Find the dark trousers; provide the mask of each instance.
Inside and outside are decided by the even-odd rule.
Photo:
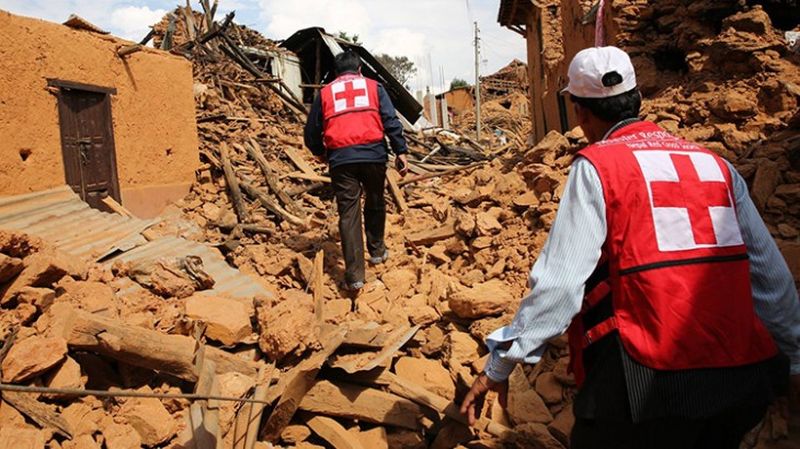
[[[598,419],[588,419],[578,418],[573,428],[570,449],[738,449],[746,433],[756,426],[765,415],[767,405],[746,407],[726,411],[712,417],[703,419],[693,419],[672,417],[652,420],[637,423]]]
[[[343,254],[346,268],[344,281],[351,283],[365,280],[365,266],[362,224],[361,198],[363,189],[365,198],[363,211],[367,245],[370,256],[382,256],[385,250],[384,238],[386,211],[384,195],[385,185],[386,167],[385,163],[354,163],[331,168],[332,184],[336,198],[339,215],[339,226]]]

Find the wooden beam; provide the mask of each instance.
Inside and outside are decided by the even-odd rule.
[[[263,403],[244,403],[238,412],[235,423],[233,446],[234,449],[253,449],[259,432],[265,406]],[[256,387],[252,396],[254,400],[266,401],[271,380],[275,370],[275,363],[260,367],[256,381]]]
[[[191,427],[196,449],[223,449],[222,437],[219,425],[219,403],[215,401],[200,400],[192,403],[190,407]],[[219,394],[219,384],[217,380],[215,363],[207,360],[200,364],[200,377],[195,386],[195,394],[214,395]]]
[[[232,231],[233,229],[237,228],[244,232],[254,233],[261,234],[270,235],[274,233],[274,229],[268,227],[262,226],[255,224],[246,224],[242,225],[233,223],[224,223],[212,222],[212,225],[216,226],[224,230],[228,231]]]
[[[6,391],[2,396],[3,400],[9,404],[43,428],[52,428],[56,433],[72,440],[73,434],[73,430],[68,422],[56,411],[55,407],[50,406],[37,400],[36,396],[26,393]]]
[[[117,92],[116,88],[112,87],[108,87],[89,84],[65,80],[53,78],[47,78],[48,86],[56,87],[64,89],[84,90],[85,91],[115,95]]]
[[[319,250],[316,254],[314,262],[314,272],[312,284],[312,288],[315,307],[315,316],[318,323],[322,323],[324,314],[323,311],[324,303],[323,296],[324,264],[324,250]]]
[[[298,172],[294,172],[283,175],[289,178],[306,180],[316,182],[320,182],[330,184],[332,181],[330,177],[323,176],[315,174],[309,174]]]
[[[421,429],[420,419],[425,415],[423,409],[417,404],[407,399],[376,389],[344,383],[335,384],[329,381],[322,380],[316,382],[303,398],[299,408],[309,412],[331,416],[356,419],[377,424],[384,424],[414,430]]]
[[[198,373],[194,364],[195,352],[195,341],[189,336],[166,334],[136,326],[127,325],[117,320],[79,310],[67,306],[58,310],[64,337],[71,349],[91,351],[136,366],[168,374],[192,382],[198,381]],[[257,374],[257,366],[233,354],[218,348],[205,346],[205,358],[215,363],[219,373],[236,372],[252,377]]]
[[[473,169],[486,164],[486,161],[482,161],[459,167],[435,173],[428,174],[400,181],[398,185],[402,187],[403,186],[421,181],[438,177],[442,177],[463,171]]]
[[[409,208],[404,196],[404,192],[403,191],[398,184],[399,174],[394,168],[389,168],[387,171],[386,176],[390,191],[400,212],[403,213],[407,212]]]
[[[226,143],[222,142],[220,146],[220,157],[226,183],[239,223],[245,223],[249,221],[249,214],[246,207],[246,204],[242,196],[240,185],[229,158],[229,150]]]
[[[305,174],[310,175],[317,175],[316,171],[311,167],[295,149],[287,146],[282,150],[289,158],[294,165]]]
[[[135,44],[133,45],[129,45],[121,47],[117,50],[118,56],[123,58],[134,53],[144,50],[144,46],[140,44]]]
[[[110,196],[107,196],[100,201],[114,212],[122,216],[130,218],[136,217],[128,210],[120,204]]]

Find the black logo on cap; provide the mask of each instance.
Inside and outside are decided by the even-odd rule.
[[[622,83],[624,78],[616,71],[612,71],[605,74],[602,78],[602,82],[603,86],[608,87],[612,87]]]

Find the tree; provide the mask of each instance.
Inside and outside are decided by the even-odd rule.
[[[387,54],[379,54],[374,57],[403,85],[406,85],[410,78],[417,73],[417,69],[412,61],[411,62],[407,56],[391,56]]]
[[[451,82],[450,86],[450,90],[453,90],[458,88],[470,86],[468,82],[462,79],[458,78],[454,78]]]
[[[359,35],[357,34],[350,35],[345,31],[339,31],[338,34],[338,38],[349,42],[355,44],[361,44],[361,42],[359,42]]]

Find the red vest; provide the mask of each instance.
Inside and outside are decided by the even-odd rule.
[[[574,371],[579,382],[583,381],[582,349],[616,329],[627,353],[642,365],[659,370],[679,370],[741,366],[764,360],[776,354],[775,344],[754,311],[747,253],[737,220],[731,174],[723,160],[703,147],[677,138],[648,122],[638,122],[617,130],[609,139],[590,146],[578,153],[593,164],[601,180],[606,207],[607,233],[601,264],[608,275],[588,284],[583,309],[570,326],[569,332]],[[584,330],[585,313],[609,295],[613,311],[612,316]]]
[[[323,141],[327,150],[333,150],[358,145],[368,144],[382,141],[384,137],[384,129],[380,114],[380,107],[377,81],[355,74],[348,73],[340,76],[321,90],[321,99],[323,118]]]

